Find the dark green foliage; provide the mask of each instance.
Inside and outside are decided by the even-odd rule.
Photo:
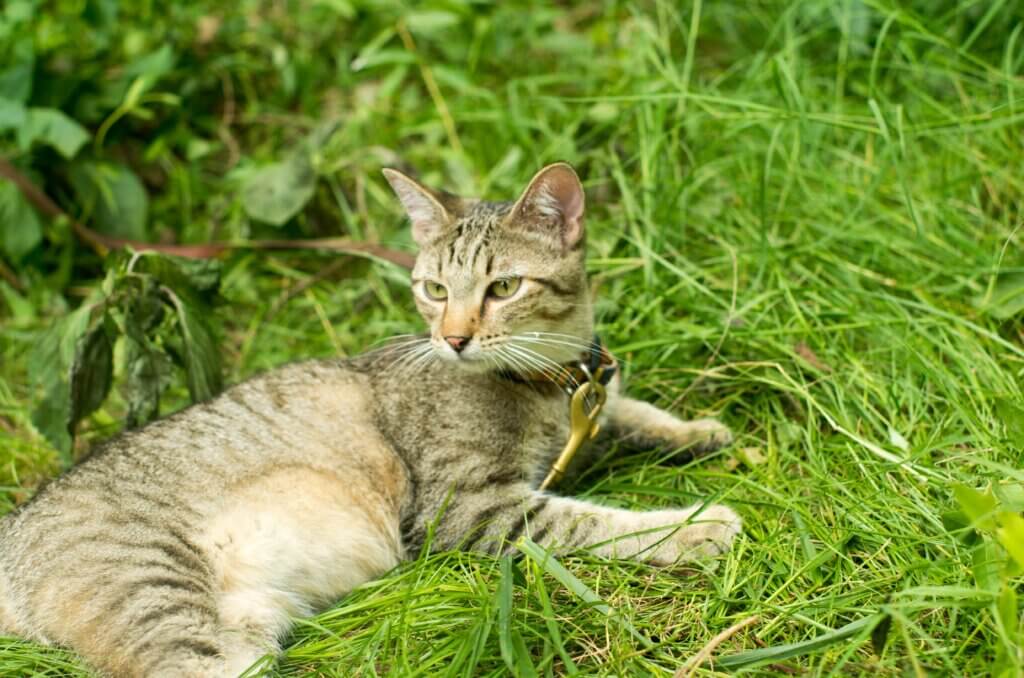
[[[210,321],[219,283],[219,262],[182,260],[151,253],[110,257],[110,269],[100,288],[81,307],[44,334],[30,364],[37,384],[44,394],[32,417],[35,425],[70,463],[71,449],[77,423],[103,405],[112,386],[114,343],[120,335],[124,335],[124,395],[127,405],[126,426],[139,426],[158,416],[161,395],[169,383],[170,358],[176,358],[183,368],[192,402],[209,399],[223,388],[218,344]]]
[[[43,232],[39,217],[22,194],[12,182],[0,178],[0,250],[11,262],[18,263],[42,241]]]
[[[77,340],[70,378],[70,405],[68,426],[72,434],[76,423],[99,408],[108,395],[112,383],[113,355],[113,348],[111,336],[113,330],[111,318],[105,312],[99,320]]]
[[[312,165],[304,155],[298,153],[285,161],[269,164],[256,170],[248,176],[243,189],[243,205],[246,212],[252,218],[277,226],[281,226],[298,213],[313,195],[315,190],[316,176]]]
[[[78,203],[90,219],[96,230],[110,235],[142,241],[147,239],[148,196],[140,181],[128,167],[122,164],[78,161],[70,165],[68,177]]]

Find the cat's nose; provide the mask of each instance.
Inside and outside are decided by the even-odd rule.
[[[461,336],[444,336],[446,342],[458,353],[462,351],[470,341],[471,337]]]

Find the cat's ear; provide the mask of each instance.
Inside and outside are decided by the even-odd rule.
[[[516,202],[505,222],[513,227],[524,228],[556,237],[565,249],[571,249],[581,242],[584,232],[583,220],[584,212],[584,191],[578,176],[569,164],[562,162],[546,166],[533,177],[523,194]]]
[[[417,244],[423,246],[436,238],[452,221],[452,214],[441,202],[448,197],[436,193],[395,169],[385,168],[382,172],[402,204],[412,224],[412,235]]]

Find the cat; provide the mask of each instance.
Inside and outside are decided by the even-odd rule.
[[[569,400],[562,365],[579,376],[592,351],[593,319],[585,266],[584,191],[574,170],[563,162],[542,168],[514,203],[464,199],[427,188],[396,170],[383,170],[406,212],[419,250],[411,279],[415,302],[431,330],[348,360],[328,359],[291,364],[244,381],[211,400],[117,437],[0,521],[0,633],[73,648],[101,672],[117,676],[233,676],[269,653],[276,653],[293,617],[310,616],[419,551],[429,537],[434,550],[462,548],[499,554],[524,533],[555,554],[585,548],[606,557],[631,557],[659,565],[723,553],[741,530],[740,518],[727,506],[706,504],[645,512],[611,508],[538,489],[569,434]],[[620,374],[611,377],[595,450],[614,440],[649,449],[714,448],[731,442],[730,430],[713,419],[685,422],[649,404],[620,395]]]

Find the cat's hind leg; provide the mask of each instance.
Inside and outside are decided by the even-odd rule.
[[[15,610],[15,606],[2,564],[0,562],[0,636],[11,635],[26,635],[19,622]],[[0,540],[0,545],[2,545],[2,540]]]
[[[90,663],[110,676],[130,678],[215,678],[237,675],[229,665],[240,652],[248,652],[251,663],[263,653],[241,646],[221,624],[206,572],[201,567],[188,571],[158,557],[158,552],[185,554],[188,546],[172,537],[153,534],[151,542],[141,541],[137,550],[99,559],[96,549],[84,554],[71,549],[69,558],[81,558],[83,572],[50,580],[37,581],[32,596],[34,613],[30,638],[72,647]],[[155,554],[147,560],[146,552],[151,548]],[[104,569],[89,567],[102,561]],[[116,564],[121,568],[115,572],[110,571]]]

